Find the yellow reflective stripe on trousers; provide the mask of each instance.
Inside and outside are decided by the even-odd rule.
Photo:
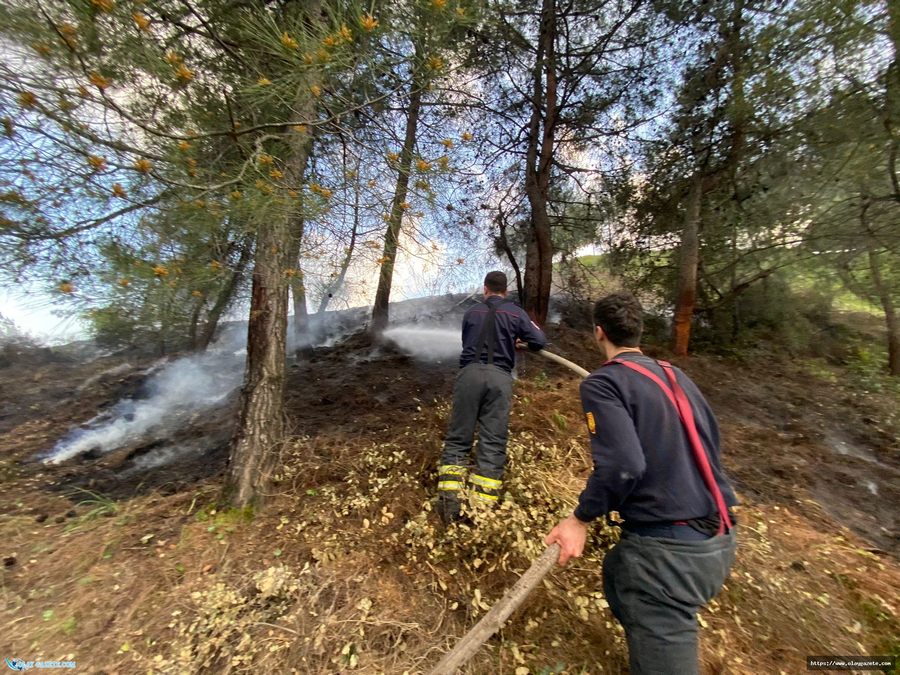
[[[502,486],[502,481],[500,480],[490,478],[475,474],[469,477],[469,480],[472,484],[489,489],[494,489],[499,490]]]
[[[456,465],[443,465],[439,467],[438,472],[440,474],[454,475],[461,476],[465,475],[468,467]]]
[[[486,501],[497,501],[500,497],[497,495],[491,495],[479,492],[475,492],[474,497],[479,500]]]
[[[438,483],[438,490],[461,490],[463,487],[463,483],[459,481],[442,481]]]

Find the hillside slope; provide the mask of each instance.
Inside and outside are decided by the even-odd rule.
[[[161,439],[52,466],[31,461],[73,427],[139,389],[150,363],[128,364],[114,356],[87,364],[31,362],[4,369],[0,426],[0,479],[3,483],[0,646],[4,655],[27,660],[75,660],[84,673],[144,672],[423,673],[466,631],[542,549],[542,535],[573,505],[590,465],[574,376],[535,356],[525,358],[515,390],[507,492],[499,512],[473,512],[474,525],[441,530],[431,509],[435,474],[456,366],[452,359],[424,363],[359,334],[313,353],[289,370],[287,404],[293,435],[282,451],[284,468],[266,508],[259,514],[217,507],[235,401],[195,416],[164,442],[193,450],[154,466],[139,459],[160,448]],[[850,386],[839,370],[822,362],[768,357],[763,364],[697,356],[679,363],[706,391],[722,422],[726,465],[740,490],[740,549],[736,568],[723,593],[702,616],[702,662],[710,673],[794,673],[804,671],[806,655],[898,652],[897,476],[900,460],[896,396]],[[617,534],[598,525],[588,555],[552,576],[469,666],[470,673],[625,673],[625,642],[602,597],[599,573],[602,556]],[[560,329],[552,338],[557,351],[591,369],[600,358],[585,336]]]

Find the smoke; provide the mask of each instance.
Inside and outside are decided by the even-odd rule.
[[[179,430],[195,423],[195,416],[225,404],[232,393],[242,382],[246,357],[246,322],[235,322],[225,325],[216,343],[205,353],[156,364],[149,370],[141,391],[133,397],[122,399],[111,408],[99,414],[58,441],[52,450],[41,458],[46,464],[58,464],[87,453],[94,457],[112,452],[120,448],[170,438]],[[316,343],[335,341],[354,331],[355,323],[362,323],[363,315],[358,311],[347,316],[329,316],[327,321],[316,320],[312,325]],[[147,470],[168,464],[185,456],[199,454],[208,449],[182,443],[151,451],[134,461],[134,470]],[[79,389],[79,393],[108,377],[123,374],[131,368],[127,363],[87,380]]]
[[[437,327],[403,326],[389,329],[384,332],[384,337],[392,341],[402,350],[416,358],[431,361],[440,361],[458,358],[462,349],[460,328],[454,329]]]
[[[233,390],[240,385],[243,373],[244,358],[230,349],[222,349],[179,359],[163,365],[146,381],[140,399],[129,398],[119,401],[113,408],[98,415],[81,428],[74,430],[61,439],[43,461],[49,464],[58,464],[89,451],[98,454],[104,454],[129,444],[168,436],[188,421],[193,414],[216,407],[224,403]]]
[[[126,362],[112,368],[103,371],[89,378],[76,388],[76,394],[80,394],[96,385],[99,382],[107,378],[115,377],[132,371],[135,367],[130,363]]]
[[[205,353],[158,364],[151,369],[140,393],[133,398],[125,398],[60,439],[51,451],[39,458],[46,464],[59,464],[87,452],[93,457],[109,453],[123,447],[169,439],[179,430],[193,424],[196,415],[223,405],[242,381],[245,359],[246,322],[232,322],[223,326],[222,334],[214,346]],[[392,312],[404,320],[433,320],[431,325],[405,325],[388,330],[384,335],[404,351],[417,358],[432,361],[456,360],[461,350],[460,329],[443,328],[437,323],[441,316],[460,311],[460,296],[446,296],[439,298],[422,298],[392,305]],[[316,347],[331,346],[364,327],[370,315],[369,307],[309,316],[309,345]],[[136,470],[147,470],[173,462],[180,456],[205,451],[180,442],[155,450],[133,463]],[[127,368],[127,364],[101,374],[82,386],[81,392],[102,379],[123,374]],[[293,330],[288,331],[288,351],[295,349]],[[360,358],[377,358],[376,351]]]
[[[331,348],[348,337],[368,327],[372,312],[371,305],[311,314],[306,317],[306,330],[299,338],[294,329],[295,317],[290,316],[287,337],[287,351],[292,354],[298,347]],[[441,325],[453,320],[456,327],[473,294],[448,294],[441,296],[433,296],[408,299],[390,303],[390,318],[392,323],[398,326],[395,331],[403,331],[413,326],[439,330]],[[458,328],[454,328],[456,342],[448,351],[457,355],[460,349]]]
[[[133,461],[133,465],[120,474],[124,477],[168,465],[178,460],[183,460],[188,457],[199,457],[215,445],[204,439],[200,441],[182,443],[158,448],[137,457]]]
[[[359,331],[364,327],[371,312],[370,308],[362,307],[344,310],[330,311],[319,314],[311,314],[306,317],[306,331],[300,336],[295,330],[295,317],[289,317],[286,341],[288,354],[293,353],[296,349],[311,347],[316,348],[333,346],[347,337]]]

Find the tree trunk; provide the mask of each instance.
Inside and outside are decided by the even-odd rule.
[[[517,261],[508,240],[507,233],[507,225],[505,216],[502,210],[498,210],[497,223],[498,223],[499,233],[497,240],[498,247],[504,252],[514,271],[517,290],[520,304],[525,302],[525,293],[521,271]]]
[[[298,204],[298,213],[295,220],[291,226],[290,243],[288,254],[288,264],[295,267],[290,273],[289,282],[293,312],[293,345],[296,350],[301,351],[310,346],[311,340],[304,277],[301,265],[300,250],[305,231],[305,218],[302,212],[303,206],[301,200]],[[304,145],[303,150],[303,159],[301,169],[301,175],[305,174],[308,155],[309,145]]]
[[[308,348],[311,344],[309,317],[306,292],[303,272],[298,268],[297,275],[291,279],[290,285],[294,320],[293,330],[293,334],[295,342],[294,347],[298,350],[302,350]]]
[[[872,201],[864,194],[861,199],[860,222],[867,239],[867,251],[873,285],[876,293],[885,315],[888,349],[888,372],[893,376],[900,376],[900,328],[891,290],[882,275],[882,270],[877,244],[872,234],[868,219],[868,210]]]
[[[252,238],[246,235],[239,244],[240,252],[239,258],[228,282],[219,293],[213,306],[208,313],[203,332],[200,337],[198,349],[205,350],[212,341],[222,315],[231,303],[243,280],[250,257],[253,251]]]
[[[290,278],[290,288],[292,300],[294,321],[293,326],[294,345],[296,349],[301,350],[309,346],[311,342],[306,296],[306,292],[300,253],[305,232],[305,226],[306,220],[303,211],[303,201],[301,196],[298,201],[297,213],[290,232],[290,245],[288,253],[288,264],[295,266],[294,274]],[[298,169],[301,182],[306,172],[309,155],[312,145],[312,136],[307,132],[298,132],[296,142],[299,154],[298,161]],[[312,100],[301,110],[308,120],[316,113]]]
[[[698,171],[692,180],[685,212],[685,218],[679,255],[678,274],[673,329],[673,350],[676,355],[682,356],[687,354],[690,339],[693,316],[696,304],[697,286],[697,273],[699,261],[699,231],[703,185],[703,175]]]
[[[236,506],[256,505],[264,500],[280,455],[280,446],[284,435],[283,398],[286,344],[288,295],[287,269],[297,264],[298,247],[296,226],[299,218],[303,219],[302,206],[298,203],[296,210],[285,214],[263,214],[258,229],[248,328],[246,373],[241,394],[240,415],[231,450],[229,473],[225,488],[226,497]],[[285,183],[300,188],[304,176],[309,146],[307,133],[294,133],[289,138],[285,167]],[[311,121],[315,103],[302,87],[303,93],[294,108]]]
[[[531,210],[531,234],[526,253],[523,306],[536,323],[543,325],[546,321],[549,310],[549,298],[551,289],[553,248],[551,237],[551,228],[547,204],[553,157],[555,128],[557,121],[557,88],[555,42],[556,14],[555,0],[543,0],[540,33],[533,72],[534,83],[531,104],[532,108],[528,131],[528,144],[526,154],[525,187]],[[546,76],[546,91],[542,84]]]
[[[283,437],[283,397],[288,286],[284,273],[287,268],[287,249],[285,244],[289,239],[289,223],[286,218],[270,218],[259,223],[248,326],[246,374],[241,395],[240,417],[232,447],[226,494],[235,506],[244,506],[260,502],[264,497],[279,456],[279,446]]]
[[[389,318],[389,305],[393,274],[395,266],[413,156],[414,152],[421,106],[422,89],[420,76],[414,71],[411,81],[410,101],[408,107],[404,142],[399,159],[399,167],[392,206],[381,261],[379,281],[374,305],[370,330],[375,334],[379,334],[386,329]],[[416,51],[416,70],[422,67],[419,62],[421,57]]]
[[[342,289],[356,246],[360,222],[360,217],[359,163],[357,162],[356,172],[357,176],[354,185],[353,222],[350,241],[346,249],[339,273],[332,283],[327,285],[322,294],[317,309],[317,314],[324,313],[333,297]]]
[[[696,309],[698,269],[700,264],[700,247],[699,234],[701,219],[702,203],[705,195],[717,188],[726,177],[730,177],[733,191],[737,189],[737,176],[746,141],[746,126],[749,115],[746,104],[744,67],[746,46],[741,39],[743,24],[743,1],[735,0],[727,28],[726,41],[720,48],[714,61],[707,66],[709,74],[713,75],[727,63],[731,68],[732,86],[730,104],[731,137],[725,162],[716,169],[711,170],[706,166],[710,158],[708,150],[698,156],[697,146],[705,145],[696,133],[693,139],[695,159],[695,167],[685,207],[685,218],[679,255],[678,272],[673,323],[673,350],[676,355],[683,356],[688,354],[693,318]]]
[[[873,282],[885,315],[887,332],[888,354],[888,371],[894,377],[900,376],[900,323],[890,290],[886,285],[881,274],[881,265],[878,252],[870,248],[868,255]]]
[[[888,158],[888,172],[893,191],[894,200],[900,202],[900,174],[898,174],[898,155],[900,155],[900,135],[896,126],[898,117],[900,117],[900,6],[895,2],[888,2],[889,28],[889,33],[894,52],[892,60],[887,69],[885,79],[885,96],[886,100],[883,123],[888,136],[889,149]]]
[[[299,242],[297,224],[303,222],[302,203],[298,202],[296,207],[286,213],[262,214],[258,226],[248,327],[247,362],[241,397],[239,422],[232,443],[228,478],[225,487],[225,495],[233,505],[244,507],[261,503],[265,498],[280,456],[280,447],[284,437],[283,397],[286,357],[287,310],[289,288],[287,270],[298,264]],[[302,187],[310,146],[309,132],[296,130],[287,136],[284,169],[284,184],[299,191]],[[292,107],[301,120],[312,122],[315,114],[315,100],[310,93],[311,85],[318,84],[316,72],[309,72],[303,79]],[[307,21],[316,26],[324,21],[318,0],[292,7],[304,14]]]
[[[200,350],[198,333],[199,329],[200,316],[207,300],[203,297],[197,297],[191,315],[189,330],[189,341],[191,350]]]
[[[173,301],[172,296],[168,296],[164,301],[160,317],[160,329],[157,334],[157,350],[160,357],[165,356],[169,351],[169,345],[173,331]],[[178,342],[182,341],[176,338],[174,341],[178,349]]]

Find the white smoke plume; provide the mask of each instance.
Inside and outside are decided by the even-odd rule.
[[[59,441],[43,462],[50,464],[58,464],[91,450],[105,454],[130,443],[136,442],[154,434],[163,436],[178,428],[186,415],[213,408],[222,403],[240,383],[243,374],[244,358],[229,350],[221,350],[182,358],[162,366],[144,385],[144,399],[122,399],[110,410],[100,414],[88,422],[85,427],[74,430]]]
[[[125,446],[171,437],[173,433],[189,423],[194,414],[220,406],[242,382],[245,359],[246,323],[234,322],[223,327],[222,335],[212,349],[203,354],[193,355],[156,366],[152,369],[139,397],[124,399],[65,436],[42,460],[49,464],[58,464],[88,452],[94,455],[108,453]],[[388,330],[385,335],[412,356],[429,361],[456,360],[461,350],[460,328],[447,329],[436,322],[431,324],[404,325]],[[355,308],[350,310],[310,316],[310,345],[316,347],[332,345],[364,327],[370,313],[369,308]],[[420,319],[430,314],[458,310],[461,303],[459,297],[447,296],[439,299],[429,298],[403,302],[391,307],[403,320]],[[182,445],[177,448],[168,446],[151,452],[143,460],[135,460],[135,468],[146,470],[174,461],[179,455],[198,452],[198,448],[187,448]],[[126,372],[124,365],[100,375],[97,380]],[[289,354],[297,345],[292,342],[294,331],[288,330]],[[375,358],[377,350],[362,358]],[[94,384],[86,382],[82,390]]]
[[[202,440],[193,442],[185,442],[152,450],[135,458],[131,467],[123,472],[122,476],[127,476],[161,467],[183,459],[202,455],[211,447],[209,443]]]

